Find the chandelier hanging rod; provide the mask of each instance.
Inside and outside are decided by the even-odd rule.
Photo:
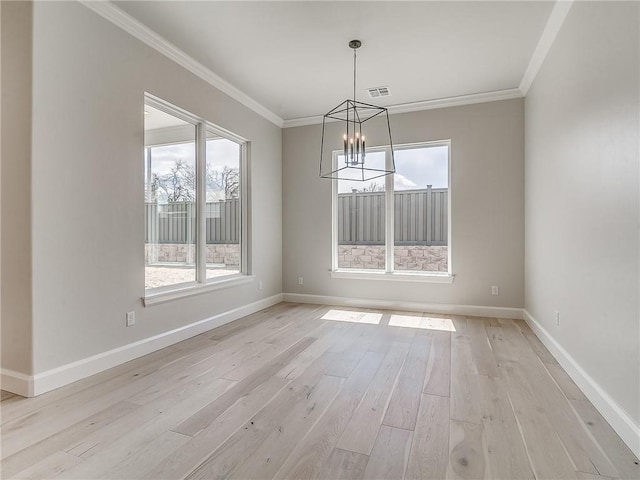
[[[354,58],[353,63],[353,97],[354,103],[356,100],[356,87],[357,65],[357,50],[361,45],[361,41],[357,40],[351,40],[349,43],[349,47],[353,49]]]

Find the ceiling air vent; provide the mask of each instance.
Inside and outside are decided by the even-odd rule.
[[[367,89],[368,92],[371,98],[375,98],[389,96],[390,94],[390,90],[388,86],[384,86],[380,87],[376,87]]]

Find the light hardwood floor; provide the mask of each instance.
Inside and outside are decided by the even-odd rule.
[[[436,315],[282,303],[204,334],[30,400],[2,393],[2,478],[41,479],[135,479],[268,479],[273,478],[380,479],[501,478],[577,479],[640,478],[637,460],[522,320]]]

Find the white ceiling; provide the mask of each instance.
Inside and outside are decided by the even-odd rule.
[[[321,115],[348,97],[352,96],[352,51],[346,44],[355,37],[364,43],[358,52],[358,100],[370,101],[365,88],[389,85],[392,95],[373,102],[380,105],[388,106],[518,88],[550,15],[554,1],[517,1],[331,2],[300,1],[296,2],[140,1],[118,1],[116,5],[241,91],[285,120]]]

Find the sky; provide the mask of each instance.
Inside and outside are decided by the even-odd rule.
[[[431,147],[421,147],[413,149],[394,149],[394,155],[396,170],[394,177],[394,190],[424,189],[430,184],[435,188],[448,188],[448,145]],[[369,189],[372,183],[376,183],[384,188],[385,178],[381,177],[367,182],[353,181],[338,181],[338,193],[346,193],[351,192],[353,188],[361,190],[365,187]],[[373,152],[366,155],[365,163],[375,168],[381,168],[384,164],[384,152]],[[340,162],[344,157],[340,155],[337,162]]]
[[[145,104],[145,140],[150,143],[151,152],[150,173],[148,170],[146,150],[144,160],[145,181],[149,173],[162,177],[170,174],[177,161],[181,161],[191,168],[195,173],[196,159],[196,126],[161,110]],[[206,133],[206,157],[207,177],[216,171],[222,172],[225,168],[238,171],[240,167],[241,146],[237,143],[222,137],[207,128]],[[206,201],[215,201],[225,198],[225,193],[221,187],[216,187],[214,182],[207,182]],[[157,201],[167,201],[161,192]]]
[[[157,146],[152,148],[151,165],[151,172],[160,176],[167,175],[175,165],[176,160],[182,160],[195,169],[195,143],[182,143],[178,144]],[[222,171],[225,166],[232,168],[238,169],[240,164],[240,145],[232,141],[219,137],[212,140],[207,140],[206,145],[206,158],[207,168],[214,170]],[[213,190],[211,185],[208,185],[206,193],[206,201],[211,202],[224,198],[224,192],[220,189]],[[160,201],[166,201],[162,195],[157,199]],[[145,162],[145,180],[146,176],[146,160]]]
[[[448,188],[448,146],[435,146],[410,149],[398,149],[394,151],[396,170],[394,177],[394,187],[395,191],[415,189],[424,189],[429,183],[434,188]],[[168,173],[175,163],[175,159],[181,159],[195,167],[195,143],[184,143],[154,147],[152,159],[152,172],[161,175]],[[221,170],[225,165],[237,169],[239,164],[240,146],[235,142],[222,138],[208,140],[206,146],[207,163],[215,170]],[[339,193],[350,193],[352,189],[361,190],[365,188],[370,188],[372,183],[376,183],[384,189],[385,178],[381,177],[367,182],[353,181],[338,181],[338,187]],[[367,165],[376,168],[384,168],[385,152],[372,152],[366,155]],[[343,157],[339,155],[338,162],[342,161]]]
[[[153,148],[152,161],[152,172],[161,175],[168,173],[175,164],[175,159],[182,159],[187,163],[195,167],[195,143],[181,143],[183,144],[166,145]],[[224,166],[228,166],[232,168],[238,168],[239,162],[240,146],[234,142],[223,138],[219,138],[214,140],[207,140],[206,147],[206,163],[216,170],[222,170]]]

